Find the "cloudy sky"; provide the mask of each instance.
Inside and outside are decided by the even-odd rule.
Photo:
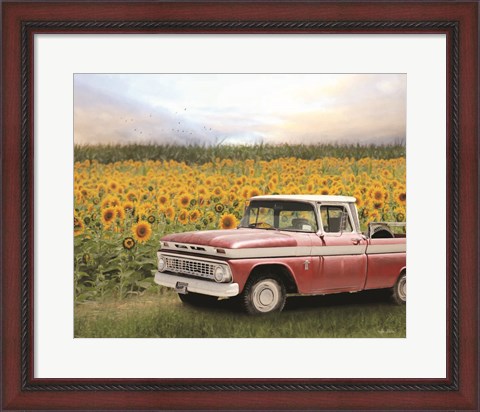
[[[387,143],[406,139],[406,76],[401,74],[139,74],[75,74],[74,79],[74,136],[76,144],[119,143],[154,143],[215,145],[219,144],[342,143]]]

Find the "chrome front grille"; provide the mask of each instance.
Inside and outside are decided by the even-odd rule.
[[[176,273],[197,276],[204,278],[210,279],[214,279],[214,274],[213,276],[214,269],[217,265],[213,263],[204,261],[188,259],[183,258],[164,255],[166,262],[166,270]]]

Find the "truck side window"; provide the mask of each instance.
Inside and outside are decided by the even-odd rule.
[[[345,219],[343,231],[348,232],[352,232],[352,225],[347,210],[343,206],[331,205],[333,206],[321,205],[320,208],[320,213],[323,225],[324,232],[329,233],[337,233],[341,232],[341,227],[342,215],[344,215]]]

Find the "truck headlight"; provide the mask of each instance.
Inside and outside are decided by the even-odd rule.
[[[214,270],[214,278],[216,282],[225,282],[230,280],[230,274],[226,267],[222,266],[217,266]]]
[[[161,273],[162,272],[166,269],[167,264],[166,260],[163,256],[159,256],[158,259],[158,269]]]

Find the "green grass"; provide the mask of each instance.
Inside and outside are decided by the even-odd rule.
[[[406,313],[405,306],[396,306],[389,301],[387,292],[382,291],[372,291],[355,294],[345,294],[311,297],[289,297],[283,313],[254,317],[243,314],[228,301],[222,301],[213,309],[192,308],[181,303],[175,293],[162,290],[157,294],[151,293],[118,301],[110,300],[88,302],[75,305],[75,338],[86,338],[404,338],[406,334]]]
[[[142,161],[151,160],[174,160],[179,162],[203,164],[209,162],[215,163],[217,158],[242,161],[248,159],[268,161],[273,159],[295,157],[301,159],[312,160],[324,157],[347,158],[362,159],[360,158],[387,159],[406,157],[406,148],[404,144],[379,145],[347,145],[329,144],[307,145],[300,144],[264,145],[245,146],[239,145],[204,146],[192,145],[186,146],[143,144],[131,144],[129,145],[75,145],[74,152],[75,161],[95,160],[101,163],[109,163],[128,160]]]

